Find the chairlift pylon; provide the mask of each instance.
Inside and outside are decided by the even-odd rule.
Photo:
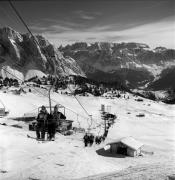
[[[57,80],[56,75],[56,68],[55,59],[53,60],[54,66],[54,72],[55,80],[53,84],[52,86],[51,84],[51,88],[50,86],[48,93],[49,91],[49,104],[50,110],[50,114],[52,114],[52,110],[51,106],[52,108],[51,101],[51,94],[50,96],[52,88],[56,85]],[[53,58],[55,58],[55,56],[50,57]]]

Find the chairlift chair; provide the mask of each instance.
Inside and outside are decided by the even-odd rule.
[[[57,106],[58,107],[58,111],[62,110],[60,111],[65,115],[65,107],[59,104]],[[45,106],[46,109],[49,113],[50,106]],[[51,106],[51,111],[52,109],[51,114],[54,110],[54,108],[55,106]],[[39,113],[42,107],[41,105],[38,109],[38,113]],[[62,111],[63,111],[64,112],[62,112]]]
[[[29,130],[36,130],[36,126],[35,128],[36,124],[36,120],[34,121],[29,124]],[[65,117],[65,107],[59,104],[56,106],[58,107],[58,111],[61,111],[64,115]],[[47,111],[48,113],[50,109],[50,106],[45,106],[45,107]],[[54,109],[55,106],[51,106],[51,113],[53,113]],[[39,107],[38,108],[38,115],[40,111],[41,111],[42,107],[43,106],[41,106]]]

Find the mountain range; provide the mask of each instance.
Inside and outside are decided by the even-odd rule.
[[[175,84],[173,84],[175,75],[175,50],[171,49],[167,49],[163,47],[158,47],[154,49],[149,48],[149,46],[145,44],[137,43],[114,43],[103,42],[99,43],[95,43],[91,44],[83,43],[77,43],[63,47],[58,48],[63,52],[65,57],[71,57],[76,60],[79,65],[88,77],[101,81],[111,82],[112,81],[120,81],[132,88],[153,89],[157,90],[171,87],[175,88]]]
[[[47,40],[43,37],[39,35],[33,37],[29,34],[21,34],[9,27],[4,28],[0,29],[0,67],[1,71],[0,72],[1,76],[6,77],[4,76],[12,77],[11,73],[12,74],[23,80],[28,79],[34,76],[38,76],[41,77],[48,74],[53,74],[54,70],[54,64],[56,64],[57,74],[71,74],[85,76],[85,75],[74,59],[70,57],[64,58],[61,52],[53,45]],[[64,66],[64,70],[60,67]]]
[[[29,34],[23,34],[16,31],[9,27],[0,28],[0,75],[4,77],[14,75],[21,79],[28,79],[34,76],[43,76],[49,74],[53,74],[54,69],[54,65],[56,65],[57,75],[74,75],[81,76],[101,82],[117,83],[118,82],[122,83],[130,88],[136,88],[148,90],[155,90],[174,89],[175,85],[174,81],[175,75],[175,49],[168,49],[164,47],[158,47],[152,50],[147,44],[139,43],[118,43],[98,42],[90,44],[85,42],[80,42],[69,45],[57,47],[52,44],[41,35],[35,35],[34,37]]]

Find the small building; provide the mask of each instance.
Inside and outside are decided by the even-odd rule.
[[[4,104],[0,99],[0,117],[2,117],[6,116],[9,112],[8,111],[7,112]]]
[[[122,138],[113,142],[107,144],[109,147],[110,145],[110,153],[114,153],[118,154],[127,155],[133,157],[137,156],[141,154],[141,149],[143,145],[143,144],[136,140],[132,137],[126,137]]]
[[[5,108],[0,108],[0,117],[3,116],[5,116]]]

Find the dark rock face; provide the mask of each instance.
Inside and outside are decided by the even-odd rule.
[[[12,29],[8,27],[7,27],[0,29],[0,66],[1,68],[7,66],[8,66],[13,69],[17,70],[24,75],[24,78],[28,72],[28,70],[38,70],[46,74],[53,74],[54,65],[53,61],[53,57],[55,59],[57,68],[58,69],[58,73],[64,73],[61,67],[61,65],[65,66],[66,72],[67,73],[75,74],[80,75],[84,75],[83,71],[81,69],[78,65],[73,59],[69,58],[64,58],[61,52],[55,47],[47,40],[43,37],[39,35],[35,36],[36,41],[34,39],[31,35],[27,34],[21,34]],[[37,40],[38,43],[36,43]]]
[[[1,29],[0,30],[0,38],[3,39],[11,39],[17,42],[17,43],[22,41],[23,39],[21,34],[9,27],[5,27]]]
[[[171,49],[167,49],[163,47],[158,47],[152,51],[148,45],[144,44],[134,43],[119,43],[121,44],[113,43],[98,43],[88,44],[83,42],[81,43],[77,43],[63,47],[58,48],[64,53],[65,56],[69,56],[75,59],[87,76],[93,79],[97,79],[101,80],[110,81],[110,82],[119,79],[123,81],[123,83],[127,82],[128,85],[133,88],[143,86],[151,82],[155,79],[161,78],[162,74],[161,73],[163,69],[169,68],[169,64],[172,64],[172,66],[175,66],[175,50]]]
[[[157,80],[151,83],[149,87],[150,89],[157,90],[173,89],[175,89],[175,67],[171,67],[173,68],[168,68],[162,71],[160,75],[161,78],[160,78]]]

